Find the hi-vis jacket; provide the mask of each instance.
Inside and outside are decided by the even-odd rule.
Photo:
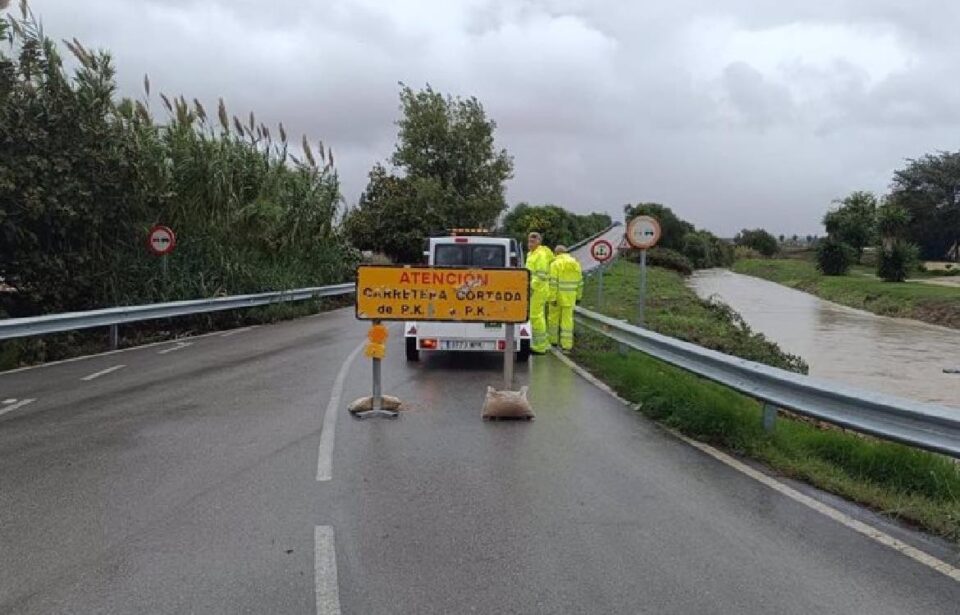
[[[534,251],[528,254],[526,261],[526,268],[530,271],[531,285],[531,289],[533,293],[542,295],[545,300],[549,292],[550,283],[549,285],[550,264],[554,260],[554,256],[551,250],[545,246],[542,245],[537,247]]]
[[[583,278],[579,262],[568,253],[557,255],[551,264],[549,273],[550,287],[549,301],[565,307],[572,306],[582,298],[583,288]]]

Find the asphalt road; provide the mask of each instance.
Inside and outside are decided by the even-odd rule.
[[[401,397],[409,407],[398,420],[356,421],[339,408],[369,391],[370,365],[362,356],[343,368],[367,329],[347,310],[275,325],[161,345],[0,375],[0,613],[312,613],[318,611],[351,613],[957,613],[960,583],[786,496],[666,433],[584,380],[554,357],[537,357],[518,377],[529,384],[537,418],[533,423],[484,423],[479,418],[485,385],[499,383],[498,358],[439,356],[408,366],[395,326],[384,371],[385,391]],[[880,521],[852,506],[843,510],[956,565],[957,557],[945,545]],[[321,423],[341,371],[343,388],[334,431]],[[331,441],[330,480],[316,480]]]

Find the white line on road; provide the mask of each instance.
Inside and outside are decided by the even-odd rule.
[[[332,461],[335,437],[336,419],[340,406],[345,380],[350,367],[357,356],[364,348],[364,344],[361,344],[349,355],[342,365],[332,386],[330,399],[324,415],[318,453],[318,460],[316,481],[330,481],[332,477]]]
[[[820,513],[861,534],[955,580],[960,582],[960,570],[941,560],[921,550],[895,538],[828,505],[802,493],[707,444],[692,439],[671,429],[667,430],[681,440],[745,475],[771,488],[785,496]],[[567,357],[555,352],[555,356],[570,367],[582,377],[628,406],[633,407],[631,403],[621,397],[611,388]]]
[[[0,406],[0,416],[23,407],[35,401],[35,398],[29,398],[18,401],[16,399],[8,400],[4,400],[3,406]]]
[[[252,330],[255,327],[250,326],[244,327],[230,330],[226,332],[220,334],[220,337],[229,337],[236,334]]]
[[[90,381],[105,375],[121,369],[125,367],[125,365],[121,364],[120,365],[116,365],[106,369],[102,370],[81,378],[82,381]]]
[[[162,355],[177,351],[179,350],[193,345],[193,342],[177,342],[176,346],[169,347],[158,351],[157,354]]]
[[[340,615],[341,611],[339,597],[334,532],[332,526],[315,526],[315,575],[316,609],[317,615]]]

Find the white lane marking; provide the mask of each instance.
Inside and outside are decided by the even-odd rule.
[[[244,327],[230,330],[220,334],[220,337],[229,337],[236,334],[252,330],[255,327],[251,326],[247,326],[249,327]]]
[[[745,475],[804,505],[865,536],[951,578],[956,581],[960,581],[960,569],[953,566],[876,528],[854,518],[822,502],[804,494],[709,445],[692,439],[672,429],[666,429],[681,440]],[[555,356],[588,381],[630,407],[635,405],[621,397],[611,388],[564,355],[555,352]]]
[[[315,526],[315,577],[316,609],[317,615],[340,615],[341,611],[339,597],[334,532],[332,526]]]
[[[193,342],[184,342],[180,341],[174,346],[169,347],[165,349],[157,351],[157,354],[162,355],[177,351],[190,346],[193,345]]]
[[[332,387],[330,399],[324,415],[318,453],[318,460],[316,481],[330,481],[332,477],[332,460],[335,440],[336,418],[339,413],[342,394],[346,377],[352,363],[363,349],[365,344],[361,344],[349,355],[342,365],[336,377]]]
[[[17,401],[17,399],[15,398],[9,398],[2,401],[3,404],[11,404]]]
[[[37,400],[34,398],[27,398],[19,401],[15,399],[9,400],[4,400],[4,406],[0,408],[0,416],[23,407]]]
[[[102,370],[81,378],[82,381],[90,381],[105,375],[121,369],[125,367],[125,365],[121,364]]]

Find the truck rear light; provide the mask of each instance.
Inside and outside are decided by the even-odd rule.
[[[457,243],[469,243],[469,238],[467,237],[458,236],[454,238],[454,242]]]
[[[436,349],[438,344],[436,339],[421,339],[420,342],[420,349],[432,350]]]
[[[498,340],[497,343],[497,349],[498,351],[502,351],[506,349],[506,344],[505,340]]]

